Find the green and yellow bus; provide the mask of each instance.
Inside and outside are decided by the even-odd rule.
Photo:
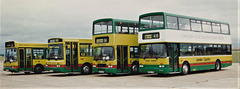
[[[217,21],[199,18],[174,14],[162,12],[155,12],[151,13],[147,13],[139,16],[139,21],[140,25],[142,22],[149,23],[139,26],[138,40],[140,47],[139,72],[146,73],[151,73],[166,74],[177,73],[188,74],[189,72],[203,70],[207,70],[211,69],[220,70],[225,67],[232,65],[231,44],[231,38],[229,24],[224,22]]]
[[[46,54],[47,44],[39,43],[19,43],[15,41],[7,41],[9,42],[5,42],[5,54],[4,69],[3,69],[4,71],[17,72],[25,72],[23,73],[28,74],[31,72],[37,73],[41,73],[45,70],[44,67],[47,59],[46,58]]]
[[[48,59],[46,63],[45,69],[49,71],[59,72],[66,73],[75,73],[77,72],[83,74],[87,74],[92,73],[92,63],[93,59],[92,52],[92,40],[90,39],[80,39],[62,38],[52,38],[48,39],[48,52],[47,57]]]
[[[93,45],[94,51],[93,72],[102,73],[108,73],[109,75],[113,74],[128,73],[137,73],[138,71],[138,67],[139,63],[138,60],[139,52],[138,48],[139,48],[137,32],[138,34],[138,21],[123,20],[110,18],[106,18],[102,19],[94,20],[93,25]]]

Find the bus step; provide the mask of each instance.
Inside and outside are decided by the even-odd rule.
[[[171,72],[168,74],[177,74],[181,72],[179,72]]]

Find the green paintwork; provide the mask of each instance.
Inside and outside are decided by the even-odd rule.
[[[194,71],[195,70],[193,69],[197,69],[195,71],[203,70],[215,69],[213,68],[215,68],[215,64],[210,64],[212,65],[204,65],[194,66],[190,66],[190,71]]]
[[[106,34],[115,34],[116,33],[115,26],[115,22],[121,22],[132,23],[136,23],[138,26],[138,21],[126,20],[119,19],[107,18],[102,18],[104,19],[100,19],[93,21],[93,25],[96,23],[104,21],[112,21],[113,25],[112,26],[112,31],[113,29],[112,33],[103,33]],[[92,30],[92,35],[103,35],[101,34],[94,34],[94,30]]]
[[[168,15],[179,17],[193,19],[200,20],[212,22],[224,24],[228,24],[229,23],[218,21],[212,20],[201,18],[194,17],[181,15],[169,13],[163,12],[151,12],[153,13],[148,13],[140,15],[139,18],[145,17],[151,15],[149,16],[154,15],[164,15],[164,17]]]
[[[117,70],[117,68],[92,68],[92,71],[96,73],[98,73],[100,71],[104,71],[104,73],[115,73],[113,74],[122,73],[131,73],[131,71],[128,71],[132,69],[130,68],[129,66],[128,69],[129,70],[125,70],[122,72],[121,70]]]
[[[169,66],[168,65],[164,65],[165,67],[164,68],[160,68],[159,65],[143,65],[143,67],[139,67],[139,72],[142,73],[148,73],[148,71],[153,71],[155,73],[159,73],[168,74],[172,71],[169,70]],[[210,70],[215,68],[215,64],[210,64],[212,65],[204,65],[194,66],[190,66],[190,71],[197,71],[206,70]],[[223,63],[225,64],[221,64],[221,68],[224,68],[232,65],[232,63]],[[179,67],[179,71],[181,74],[182,70],[182,67]],[[194,70],[195,69],[197,70]]]
[[[222,66],[220,67],[224,68],[232,65],[232,63],[225,63],[220,65]]]
[[[164,18],[164,23],[167,23],[166,20],[166,16],[172,16],[176,17],[187,18],[197,20],[199,20],[211,22],[223,24],[227,24],[229,23],[218,21],[212,20],[200,18],[188,16],[174,14],[163,12],[151,12],[153,13],[148,13],[140,15],[139,18],[139,19],[143,17],[157,15],[163,15],[164,16],[163,20]],[[163,24],[165,25],[162,27],[156,28],[152,28],[139,30],[139,32],[144,31],[154,30],[158,30],[167,29],[167,24]],[[193,32],[197,32],[199,31],[195,31]],[[143,22],[139,23],[142,24],[142,23]],[[210,32],[212,33],[213,33],[215,32]],[[205,32],[208,33],[209,33],[209,32]],[[218,34],[220,33],[215,33]]]
[[[51,70],[55,72],[67,73],[66,72],[66,68],[64,67],[58,67],[60,68],[54,67],[45,67],[45,70],[49,70],[47,71]]]
[[[81,67],[77,67],[79,68],[72,71],[70,70],[65,69],[67,68],[65,67],[45,67],[45,70],[48,71],[53,70],[51,71],[64,73],[73,72],[81,72]]]
[[[3,69],[4,71],[9,70],[11,72],[19,72],[18,68],[14,68],[6,67]]]

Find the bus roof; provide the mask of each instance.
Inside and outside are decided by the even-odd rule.
[[[47,47],[47,43],[21,43],[14,41],[8,41],[6,42],[5,43],[5,47]]]
[[[212,20],[201,18],[194,17],[181,15],[169,13],[163,12],[150,12],[152,13],[148,13],[140,15],[139,18],[145,17],[151,15],[166,15],[164,16],[169,15],[179,17],[192,19],[205,21],[218,23],[227,24],[229,23],[213,20]]]
[[[138,24],[138,21],[130,20],[117,19],[111,18],[101,18],[103,19],[98,19],[92,22],[95,23],[103,21],[108,21],[119,22],[123,22],[134,23]]]
[[[92,39],[87,39],[83,38],[79,39],[81,38],[63,38],[55,37],[53,38],[49,38],[48,41],[54,39],[58,39],[63,40],[60,42],[69,41],[80,41],[80,43],[92,43]]]

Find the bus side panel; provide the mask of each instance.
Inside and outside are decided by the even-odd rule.
[[[205,70],[214,69],[215,67],[215,63],[217,59],[218,61],[218,58],[221,62],[221,66],[222,68],[232,65],[232,57],[231,55],[228,55],[224,56],[204,56],[188,57],[180,57],[179,60],[179,65],[180,63],[179,67],[182,67],[182,63],[185,61],[189,62],[190,66],[190,70],[192,71]]]
[[[93,61],[93,57],[91,56],[88,56],[84,57],[80,57],[78,61],[79,72],[80,70],[81,72],[81,67],[82,67],[84,63],[90,63],[92,66]]]
[[[35,66],[38,64],[42,65],[44,67],[46,64],[47,59],[33,59],[33,63],[32,67],[34,71]]]

